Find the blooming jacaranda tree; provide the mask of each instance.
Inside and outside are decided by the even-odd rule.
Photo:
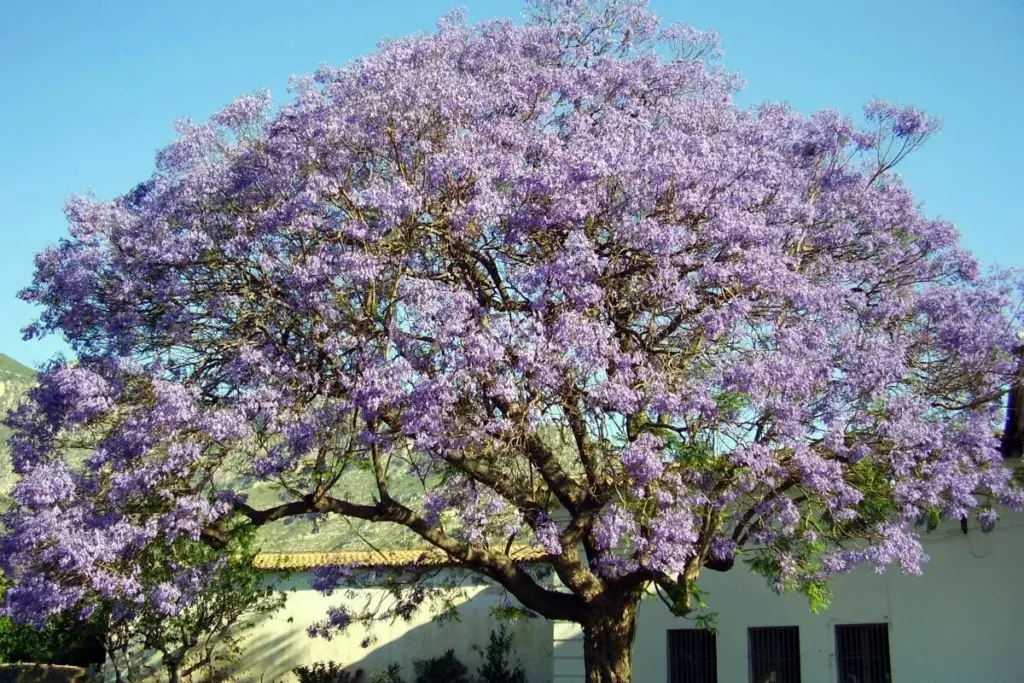
[[[310,515],[325,523],[345,517],[402,527],[503,588],[525,609],[583,627],[588,682],[627,682],[638,600],[653,591],[680,615],[689,611],[701,569],[725,570],[744,559],[779,591],[802,591],[820,605],[830,577],[863,564],[920,572],[919,522],[978,515],[985,527],[996,521],[995,505],[1022,501],[998,449],[1000,405],[1013,373],[1015,281],[1008,275],[983,276],[950,223],[925,216],[892,168],[935,130],[937,122],[915,109],[871,101],[860,123],[833,110],[804,116],[781,104],[742,109],[731,100],[739,82],[718,64],[716,37],[681,26],[662,26],[640,1],[532,0],[524,25],[502,20],[473,26],[452,14],[433,33],[386,42],[364,59],[296,81],[294,100],[273,112],[266,94],[243,96],[204,123],[182,122],[151,178],[112,201],[75,197],[66,206],[71,235],[38,257],[35,280],[22,296],[43,309],[27,336],[62,333],[79,363],[54,363],[10,423],[18,482],[0,549],[10,613],[28,621],[102,601],[131,605],[147,600],[132,560],[151,544],[186,536],[218,544],[227,525]],[[270,508],[248,503],[238,479],[275,483],[285,499]],[[513,559],[522,544],[543,548],[556,582],[545,581]],[[422,499],[402,501],[390,492],[399,476],[437,484]],[[376,490],[347,490],[340,476],[351,467],[372,472]],[[337,608],[313,632],[346,627],[353,617]],[[74,445],[91,450],[81,467],[62,456]],[[317,579],[326,587],[347,573],[331,567]]]

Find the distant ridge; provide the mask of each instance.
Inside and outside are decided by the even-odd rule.
[[[24,395],[36,382],[36,372],[5,354],[0,353],[0,418],[6,417],[7,411],[18,405]],[[13,484],[13,475],[7,443],[10,430],[6,427],[0,424],[0,510],[5,506],[5,496]]]
[[[23,376],[29,376],[34,377],[36,373],[35,371],[5,354],[0,353],[0,375],[5,374],[11,374]]]
[[[409,550],[422,547],[425,543],[402,526],[387,524],[373,524],[358,520],[344,520],[336,517],[321,531],[317,530],[312,522],[304,519],[280,520],[262,527],[258,537],[264,551],[292,553],[297,551],[318,552],[344,550],[365,552],[374,548],[392,550]],[[25,394],[36,382],[37,372],[0,352],[0,419],[6,417],[8,410],[17,406]],[[335,489],[368,504],[376,485],[372,472],[353,467],[343,475]],[[10,503],[8,495],[15,482],[7,441],[11,430],[0,424],[0,512]],[[408,502],[423,495],[422,488],[415,478],[396,473],[390,483],[391,494],[403,502]],[[258,507],[268,507],[279,503],[279,492],[264,483],[249,484],[237,483],[238,487],[248,491],[250,503]]]
[[[7,411],[17,405],[24,393],[34,385],[36,380],[36,372],[30,368],[4,354],[0,353],[0,416],[5,416]]]

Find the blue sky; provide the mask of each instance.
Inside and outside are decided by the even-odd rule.
[[[64,347],[58,339],[23,343],[19,330],[36,315],[14,295],[31,280],[33,255],[66,232],[61,206],[66,196],[91,190],[103,198],[125,192],[151,173],[155,151],[171,139],[173,119],[184,116],[202,120],[237,94],[268,87],[278,102],[285,98],[288,76],[312,72],[319,63],[342,64],[373,49],[378,39],[432,28],[438,16],[457,6],[468,7],[470,21],[497,16],[520,17],[523,6],[516,0],[290,0],[89,0],[4,0],[0,5],[0,81],[4,94],[0,117],[0,351],[34,366]],[[855,113],[872,96],[913,104],[945,119],[943,131],[901,169],[929,213],[955,220],[967,245],[988,265],[1024,266],[1021,211],[1024,150],[1024,0],[863,0],[853,3],[800,0],[652,0],[652,5],[661,17],[720,32],[727,66],[742,73],[747,85],[740,102],[787,101],[802,111],[833,107]]]

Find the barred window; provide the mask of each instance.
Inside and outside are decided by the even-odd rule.
[[[799,642],[799,629],[795,625],[782,627],[757,627],[748,629],[748,636],[750,667],[750,683],[801,683],[801,668]]]
[[[717,683],[717,656],[716,633],[705,629],[681,629],[668,631],[669,683]]]
[[[859,624],[839,625],[835,626],[836,644],[836,659],[838,678],[838,683],[891,683],[891,678],[888,624],[883,623]]]

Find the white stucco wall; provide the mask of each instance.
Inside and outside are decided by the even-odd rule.
[[[776,596],[762,578],[747,573],[742,565],[727,573],[706,572],[701,580],[710,610],[718,612],[717,660],[720,683],[748,682],[747,628],[753,626],[799,626],[803,682],[807,683],[835,683],[834,625],[846,623],[888,623],[893,681],[899,683],[1024,683],[1024,514],[1006,513],[993,533],[985,536],[974,526],[965,537],[955,523],[925,537],[925,549],[931,557],[923,577],[907,577],[892,569],[880,576],[865,568],[835,581],[832,608],[820,615],[812,615],[801,595]],[[304,629],[323,617],[328,607],[343,601],[356,606],[382,595],[378,589],[360,589],[354,599],[339,595],[328,599],[309,588],[309,575],[298,572],[281,587],[290,591],[286,607],[252,631],[247,639],[243,658],[230,672],[241,682],[292,680],[291,669],[297,665],[332,660],[371,674],[398,662],[407,680],[412,681],[413,660],[436,656],[451,648],[473,670],[481,660],[473,646],[485,646],[490,631],[497,626],[489,610],[501,602],[501,592],[484,586],[471,587],[460,609],[461,622],[437,624],[424,612],[411,622],[377,626],[378,641],[366,649],[360,646],[365,633],[357,627],[331,641],[309,638]],[[531,683],[582,683],[584,679],[582,639],[579,626],[538,620],[522,621],[510,626],[516,637],[516,652]],[[667,631],[694,626],[691,621],[673,617],[660,601],[653,597],[642,604],[633,655],[634,683],[668,682]]]
[[[246,654],[232,672],[242,681],[258,682],[291,678],[290,670],[297,665],[332,660],[353,668],[363,668],[369,675],[394,663],[401,665],[404,677],[411,682],[414,660],[438,656],[451,647],[461,661],[474,672],[481,660],[480,653],[473,648],[486,646],[490,632],[499,626],[490,613],[490,609],[501,604],[501,592],[485,586],[470,587],[459,609],[459,622],[432,623],[430,614],[424,609],[412,621],[380,624],[375,627],[376,642],[366,649],[361,644],[366,632],[356,627],[330,641],[309,637],[304,630],[309,624],[324,618],[327,607],[344,602],[356,612],[369,600],[379,599],[385,593],[378,589],[359,589],[354,599],[339,595],[326,598],[308,587],[308,575],[299,572],[284,585],[289,589],[286,607],[252,631],[245,645]],[[531,683],[549,683],[552,645],[552,624],[539,618],[507,624],[515,638],[515,654],[524,668]]]
[[[865,568],[835,581],[832,608],[820,615],[811,614],[802,596],[776,596],[766,585],[765,579],[749,574],[740,566],[727,573],[706,572],[699,583],[708,593],[708,609],[718,612],[717,656],[720,683],[743,683],[749,680],[747,630],[750,626],[799,626],[803,682],[810,683],[836,682],[834,624],[889,622],[892,680],[896,683],[1020,683],[1024,676],[1024,515],[1006,512],[993,534],[983,535],[974,525],[966,537],[954,523],[925,537],[925,549],[931,558],[922,577],[905,576],[893,569],[880,576]],[[692,627],[692,622],[672,616],[658,599],[650,599],[642,605],[633,653],[633,680],[637,683],[665,683],[668,679],[667,630]],[[554,630],[555,650],[552,665],[553,683],[576,683],[583,680],[582,644],[575,626],[557,623]]]
[[[276,584],[288,595],[285,607],[260,623],[246,635],[243,654],[236,664],[225,669],[240,683],[270,683],[274,681],[295,681],[292,668],[321,661],[335,661],[352,670],[364,668],[367,680],[393,663],[400,664],[405,681],[413,682],[413,660],[440,656],[450,647],[471,672],[475,672],[482,659],[478,649],[486,646],[491,631],[500,625],[489,612],[503,600],[499,590],[484,585],[468,586],[459,607],[459,621],[440,624],[432,621],[428,609],[422,609],[411,622],[378,623],[373,630],[377,640],[368,647],[361,647],[367,631],[357,625],[329,641],[322,638],[312,638],[305,632],[309,625],[324,618],[329,607],[344,603],[352,613],[362,610],[368,601],[391,600],[382,589],[359,588],[353,597],[343,590],[328,598],[309,587],[309,573],[296,571],[288,580]],[[552,622],[537,618],[505,624],[515,637],[513,658],[525,669],[529,683],[551,683]],[[154,673],[148,680],[165,678],[155,659],[147,663]],[[105,678],[113,680],[113,670],[108,665]]]

